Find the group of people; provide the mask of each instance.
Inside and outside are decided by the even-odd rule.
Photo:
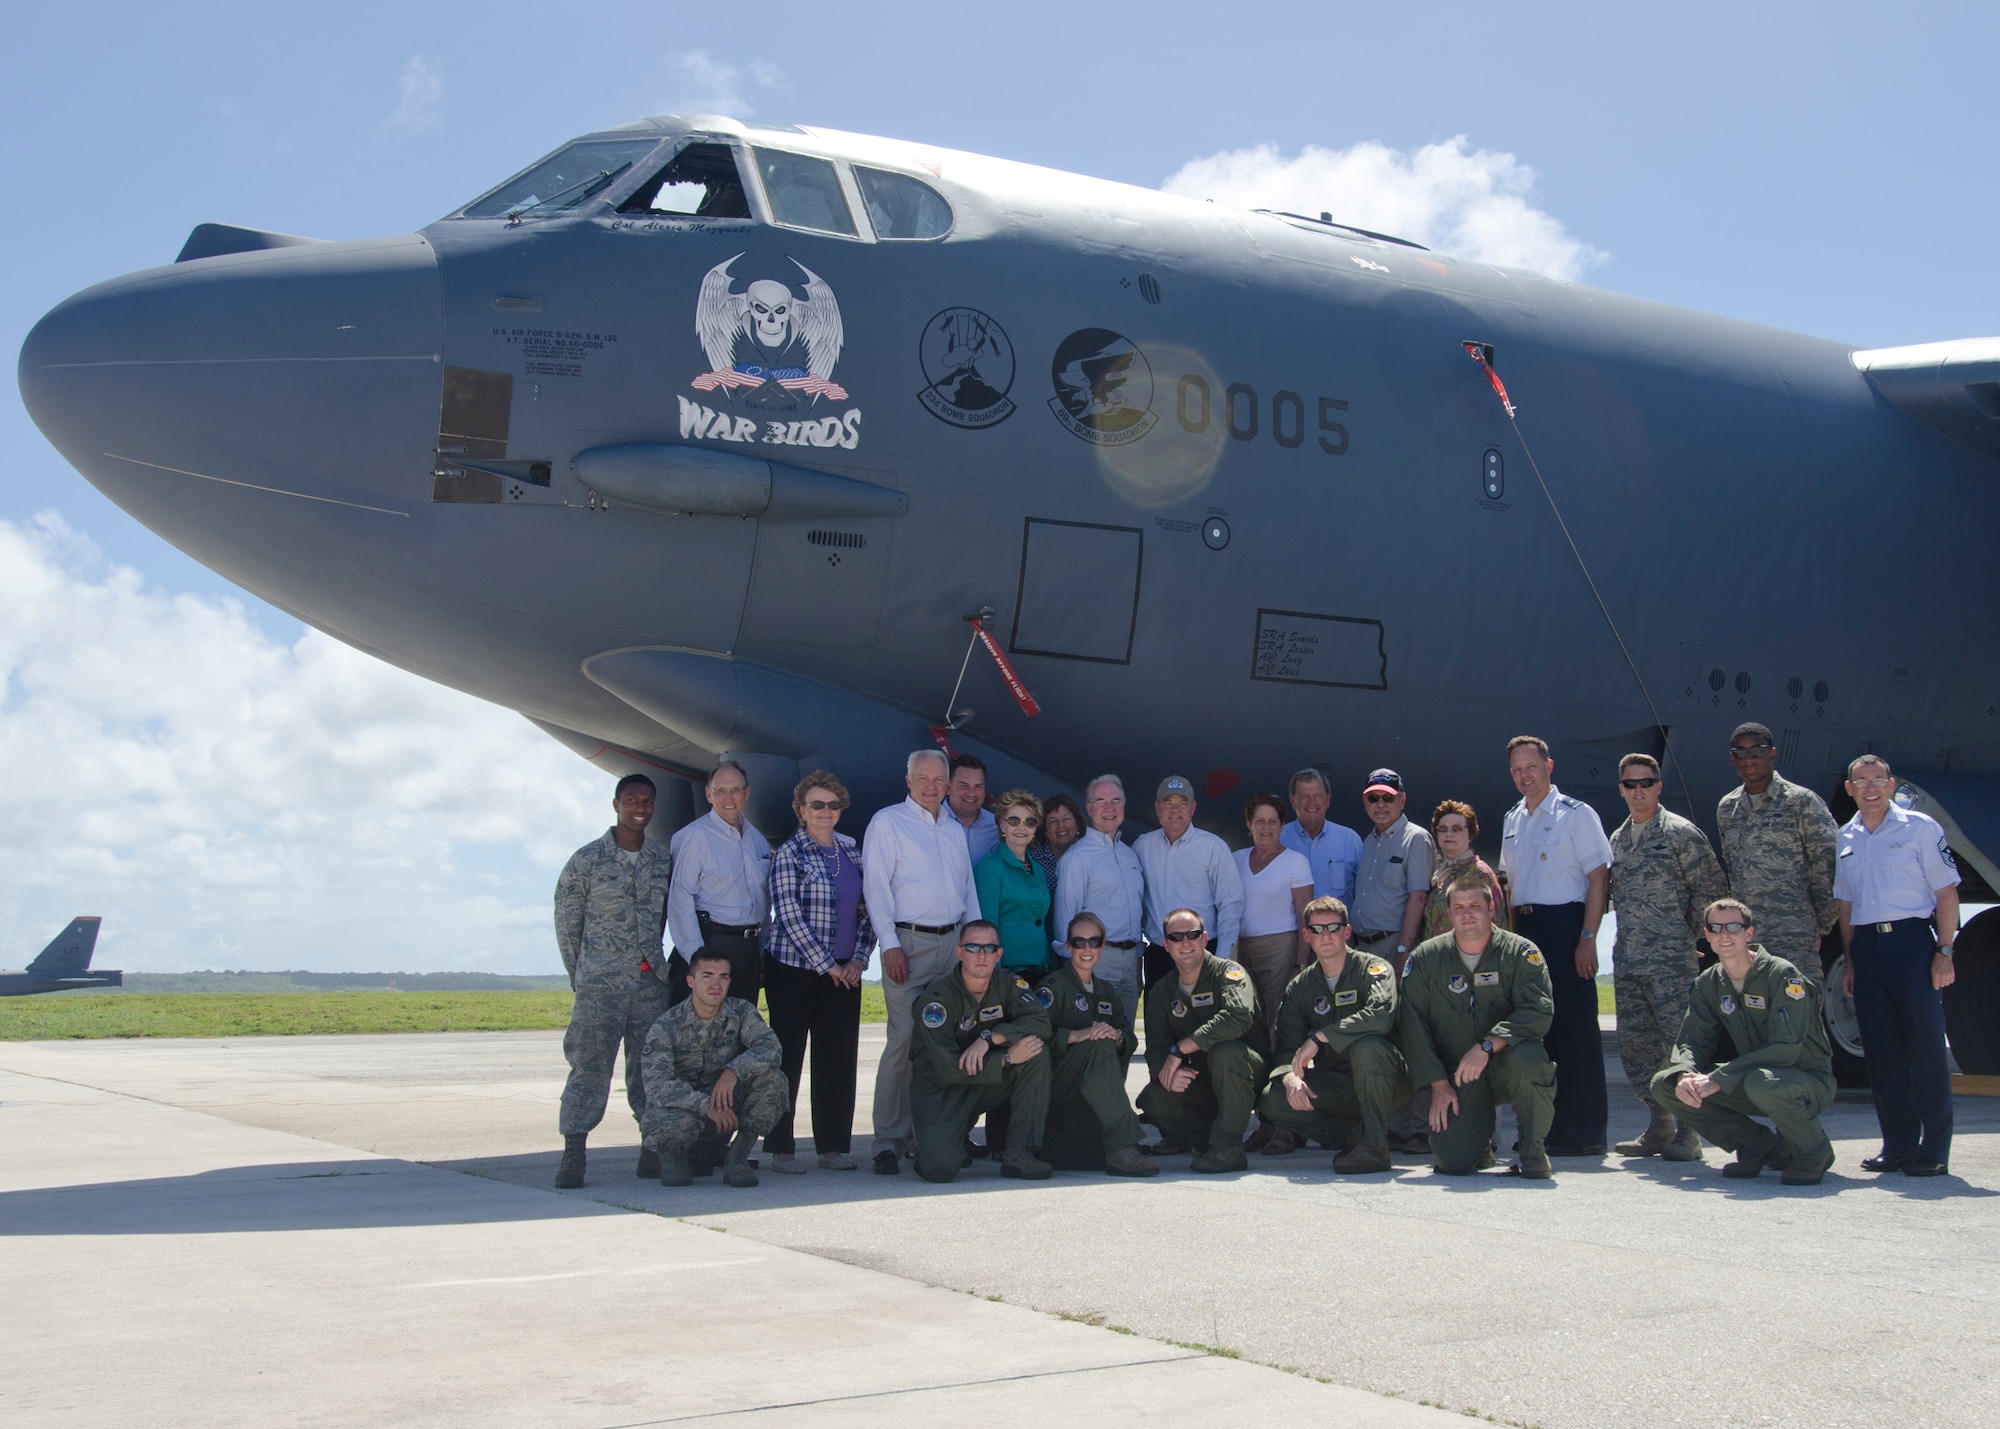
[[[1950,982],[1959,880],[1937,823],[1897,804],[1887,762],[1864,754],[1847,771],[1858,813],[1840,828],[1816,793],[1779,776],[1770,730],[1745,723],[1728,749],[1741,781],[1718,806],[1721,859],[1695,824],[1662,808],[1659,761],[1635,752],[1618,767],[1628,818],[1608,837],[1594,809],[1556,789],[1547,743],[1530,735],[1509,741],[1506,766],[1521,798],[1504,816],[1498,870],[1476,855],[1477,812],[1454,799],[1412,824],[1400,774],[1376,768],[1361,789],[1366,837],[1330,819],[1331,783],[1314,767],[1245,802],[1246,849],[1196,827],[1194,787],[1176,774],[1155,789],[1156,828],[1126,843],[1127,791],[1115,774],[1090,781],[1082,804],[1015,789],[991,799],[978,758],[919,749],[906,762],[907,799],[873,814],[859,843],[837,829],[849,795],[834,774],[814,771],[792,791],[798,830],[775,848],[745,819],[749,777],[725,759],[705,786],[710,809],[662,847],[645,836],[657,791],[642,774],[619,781],[613,829],[572,857],[556,887],[557,940],[578,996],[567,1038],[559,1188],[583,1184],[586,1136],[603,1117],[618,1049],[643,1142],[638,1174],[678,1186],[720,1169],[727,1185],[756,1185],[758,1166],[800,1174],[793,1118],[809,1053],[813,1150],[821,1170],[857,1170],[852,1137],[863,975],[879,952],[888,1027],[873,1100],[872,1170],[949,1182],[977,1155],[994,1155],[1004,1176],[1043,1180],[1057,1168],[1149,1177],[1163,1155],[1191,1154],[1195,1172],[1226,1172],[1318,1142],[1344,1175],[1388,1170],[1396,1154],[1428,1153],[1444,1175],[1493,1166],[1496,1107],[1511,1105],[1519,1130],[1513,1174],[1548,1178],[1553,1157],[1604,1156],[1609,1110],[1597,1011],[1598,933],[1608,907],[1618,911],[1614,977],[1621,1063],[1650,1125],[1618,1153],[1698,1162],[1703,1138],[1737,1154],[1723,1173],[1817,1184],[1834,1159],[1819,1118],[1835,1094],[1819,947],[1839,927],[1884,1141],[1862,1169],[1940,1175],[1948,1164],[1952,1112],[1939,990]],[[1148,1076],[1134,1108],[1125,1071],[1142,1051]]]

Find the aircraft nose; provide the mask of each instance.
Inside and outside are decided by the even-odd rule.
[[[276,558],[288,528],[307,541],[341,510],[403,516],[428,496],[441,393],[442,300],[435,251],[419,235],[345,243],[318,243],[203,259],[137,273],[84,290],[53,309],[32,329],[20,353],[18,379],[24,405],[47,438],[92,484],[175,544],[254,589],[272,589],[255,568]]]

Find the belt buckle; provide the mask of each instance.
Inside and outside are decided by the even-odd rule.
[[[1874,925],[1874,930],[1879,934],[1888,934],[1892,932],[1894,926],[1892,922],[1879,922]]]
[[[1529,904],[1518,904],[1514,906],[1514,912],[1521,914],[1528,914],[1532,915],[1535,911],[1535,905]]]

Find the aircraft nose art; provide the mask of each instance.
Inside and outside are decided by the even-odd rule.
[[[302,566],[320,563],[352,545],[414,526],[409,514],[429,497],[441,388],[441,297],[435,255],[421,236],[316,244],[195,260],[112,280],[73,296],[41,319],[22,347],[18,375],[23,401],[42,432],[85,477],[153,530],[242,584],[281,597],[296,587]]]

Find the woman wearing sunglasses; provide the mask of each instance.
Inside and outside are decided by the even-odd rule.
[[[1028,857],[1028,850],[1041,825],[1042,807],[1036,796],[1021,788],[1001,794],[993,807],[1002,842],[974,867],[974,881],[982,917],[998,926],[1003,949],[1000,970],[1036,982],[1048,967],[1050,934],[1047,926],[1052,897],[1040,868]]]

